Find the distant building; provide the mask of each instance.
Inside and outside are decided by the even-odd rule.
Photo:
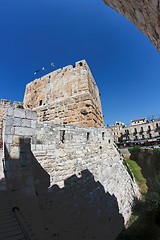
[[[122,123],[118,122],[113,126],[108,127],[111,129],[111,130],[114,136],[114,139],[117,145],[122,146],[131,146],[136,144],[145,145],[149,145],[160,144],[160,119],[155,119],[157,120],[152,119],[151,121],[147,121],[147,119],[145,118],[140,118],[142,119],[133,120],[131,121],[131,125],[128,125],[128,126]]]
[[[139,118],[141,119],[132,120],[131,123],[132,126],[145,123],[147,122],[146,118]]]

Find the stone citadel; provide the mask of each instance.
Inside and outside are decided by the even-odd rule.
[[[96,127],[103,127],[104,125],[101,104],[99,96],[99,91],[95,81],[87,64],[85,60],[76,62],[75,66],[70,65],[46,75],[39,79],[37,79],[27,85],[24,97],[24,109],[31,109],[37,111],[37,116],[40,121],[51,121],[58,124],[72,124],[81,126]]]
[[[0,167],[1,171],[1,182],[0,187],[3,192],[7,191],[14,204],[21,212],[30,225],[33,231],[39,239],[83,239],[82,233],[87,236],[87,239],[106,239],[115,239],[118,234],[123,228],[129,220],[135,200],[141,196],[137,185],[132,175],[123,164],[123,159],[116,146],[111,132],[103,126],[103,118],[98,88],[85,60],[75,63],[75,67],[70,66],[53,72],[39,79],[37,79],[27,85],[24,97],[24,104],[16,103],[12,107],[9,101],[5,100],[1,101],[1,123],[3,121],[3,146],[3,160]],[[55,238],[58,230],[59,237]],[[72,204],[70,207],[70,200]]]
[[[1,214],[0,223],[4,230],[0,230],[0,238],[4,240],[9,239],[39,239],[44,240],[57,239],[78,239],[96,239],[98,240],[115,239],[129,218],[134,200],[139,196],[139,192],[132,176],[127,171],[123,164],[123,161],[115,145],[109,131],[103,128],[96,128],[69,126],[66,133],[63,124],[55,125],[49,122],[40,122],[37,120],[36,113],[30,110],[25,110],[15,107],[9,107],[5,104],[11,105],[6,101],[2,101],[0,105],[0,135],[2,140],[2,127],[3,129],[3,160],[0,166],[0,174],[1,178],[0,185],[1,190],[0,195]],[[159,15],[159,0],[145,1],[115,1],[103,0],[110,6],[129,19],[148,36],[156,47],[160,49],[159,38],[160,34]],[[74,165],[70,165],[72,161],[67,162],[72,155],[71,150],[75,143],[82,147],[79,153],[77,149]],[[47,172],[47,167],[51,172],[54,167],[54,172],[59,174],[54,178],[54,173],[52,179],[53,186],[50,183],[50,176]],[[68,160],[64,163],[62,159],[66,159],[63,154],[68,154],[69,149]],[[43,105],[43,98],[39,100],[39,105]],[[86,125],[86,119],[82,118],[81,122]],[[41,119],[43,119],[43,114],[37,111]],[[70,170],[69,174],[66,176],[66,167]],[[80,136],[77,134],[79,129],[81,133]],[[46,137],[42,142],[42,135]],[[49,160],[47,164],[46,152]],[[86,153],[88,153],[86,162],[85,159]],[[52,155],[55,161],[53,166]],[[74,173],[72,175],[69,165]],[[48,111],[47,118],[51,115]],[[93,144],[91,150],[90,142]],[[97,162],[94,168],[91,167]],[[43,163],[44,168],[40,167]],[[119,169],[121,171],[116,174]],[[37,160],[35,156],[37,153]]]

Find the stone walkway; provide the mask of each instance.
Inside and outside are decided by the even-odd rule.
[[[33,233],[30,224],[27,223],[22,213],[17,206],[13,206],[10,195],[9,194],[7,190],[3,190],[6,188],[5,184],[3,170],[2,155],[2,151],[0,148],[0,180],[4,179],[3,180],[0,184],[0,240],[38,240],[34,234]]]
[[[34,234],[33,233],[30,224],[27,223],[22,213],[21,212],[18,208],[13,206],[7,191],[0,191],[0,240],[38,240]]]

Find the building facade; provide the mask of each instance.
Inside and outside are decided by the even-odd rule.
[[[125,145],[129,145],[127,146],[138,144],[142,145],[146,145],[159,144],[160,142],[160,119],[153,119],[149,121],[145,120],[147,119],[146,118],[133,120],[132,119],[131,124],[132,125],[127,126],[124,124],[120,122],[115,122],[117,123],[113,126],[109,127],[113,133],[116,144],[124,146]]]

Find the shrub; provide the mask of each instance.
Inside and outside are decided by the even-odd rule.
[[[24,109],[23,105],[17,105],[17,108]]]

